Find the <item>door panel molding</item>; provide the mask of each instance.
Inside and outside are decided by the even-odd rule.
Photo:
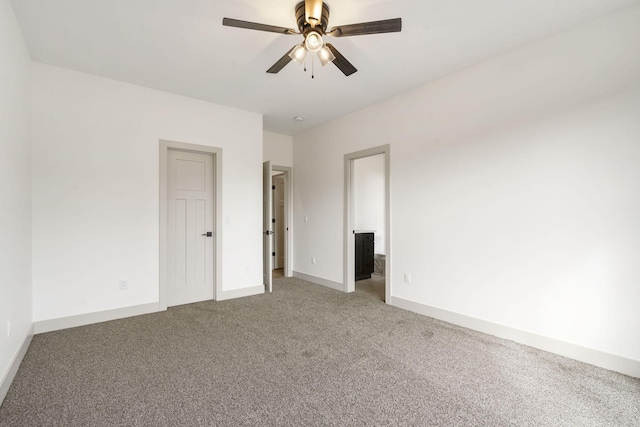
[[[168,276],[167,272],[168,246],[167,238],[168,234],[168,211],[167,207],[168,199],[168,187],[167,183],[168,173],[168,154],[169,150],[206,154],[213,156],[214,204],[213,226],[214,232],[214,252],[213,299],[217,300],[218,296],[222,294],[222,228],[221,224],[222,212],[222,148],[167,140],[159,140],[159,246],[159,297],[158,308],[165,311],[168,305],[167,286]]]

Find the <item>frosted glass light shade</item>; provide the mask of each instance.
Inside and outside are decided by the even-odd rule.
[[[305,48],[304,44],[300,44],[300,45],[295,46],[288,55],[291,59],[300,64],[304,61],[305,58],[307,53],[307,49]]]
[[[324,43],[321,36],[318,32],[312,31],[307,34],[305,41],[305,46],[307,50],[313,52],[317,52],[323,47]]]
[[[335,55],[332,52],[328,47],[324,46],[318,51],[318,57],[322,65],[323,66],[324,66],[336,59]]]

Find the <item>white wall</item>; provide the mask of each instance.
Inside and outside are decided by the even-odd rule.
[[[375,254],[385,254],[385,174],[385,160],[384,155],[377,155],[359,159],[353,161],[353,192],[354,226],[355,230],[371,230],[375,231],[374,249]]]
[[[159,139],[222,147],[222,206],[223,216],[222,291],[241,289],[261,285],[261,199],[262,119],[260,115],[42,64],[34,63],[33,68],[33,244],[34,320],[38,321],[150,303],[158,301],[159,285]],[[128,278],[129,290],[118,290],[118,280]]]
[[[272,165],[291,167],[293,166],[293,152],[292,143],[293,139],[292,136],[265,131],[263,133],[263,161],[271,161]]]
[[[32,317],[31,300],[31,197],[29,116],[30,102],[30,58],[9,0],[0,0],[0,403],[12,377],[10,370],[13,361],[19,358],[18,354],[23,342],[30,333]],[[11,333],[8,337],[7,321],[11,321]]]
[[[529,45],[294,137],[295,188],[296,270],[329,281],[343,282],[343,154],[391,143],[392,296],[425,307],[433,307],[636,361],[636,373],[640,359],[640,285],[640,220],[640,6],[634,6]],[[405,271],[413,275],[412,285],[402,283]],[[319,262],[313,266],[308,260],[314,254]]]

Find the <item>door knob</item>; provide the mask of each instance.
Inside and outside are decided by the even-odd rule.
[[[212,233],[211,231],[209,232],[204,233],[206,234],[202,234],[202,236],[211,237],[212,237]]]

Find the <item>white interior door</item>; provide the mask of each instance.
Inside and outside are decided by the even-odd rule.
[[[272,292],[272,271],[273,267],[272,246],[272,237],[273,232],[272,223],[273,216],[272,203],[272,172],[271,161],[263,162],[263,283],[265,287],[265,292]]]
[[[213,299],[214,287],[214,199],[213,156],[206,154],[169,150],[167,170],[168,181],[167,216],[167,305],[172,306]]]

